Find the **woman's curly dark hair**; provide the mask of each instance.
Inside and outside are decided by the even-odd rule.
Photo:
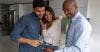
[[[49,11],[51,13],[52,17],[52,21],[47,21],[45,18],[45,14],[44,17],[43,16],[42,21],[44,24],[47,23],[46,29],[47,27],[47,29],[52,26],[53,21],[56,20],[55,15],[55,14],[52,8],[48,6],[45,7],[46,11]]]

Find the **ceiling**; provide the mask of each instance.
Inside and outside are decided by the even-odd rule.
[[[32,0],[0,0],[0,4],[9,4],[20,3],[25,3],[32,2]]]

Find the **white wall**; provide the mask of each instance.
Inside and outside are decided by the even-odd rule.
[[[88,3],[88,17],[92,18],[90,20],[90,21],[92,25],[93,29],[92,37],[91,44],[91,52],[100,52],[100,6],[99,8],[100,4],[100,0],[89,0]]]
[[[79,10],[86,18],[87,16],[87,10],[88,4],[88,0],[76,0],[77,4],[78,4]]]
[[[50,5],[53,9],[56,15],[56,16],[63,15],[64,15],[62,8],[62,5],[64,0],[51,0],[50,3]]]
[[[22,14],[19,16],[23,16],[24,15],[32,12],[32,4],[21,4],[19,8],[20,10],[19,9],[19,14]]]

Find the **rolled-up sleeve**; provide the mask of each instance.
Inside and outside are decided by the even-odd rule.
[[[15,25],[11,33],[11,36],[10,36],[13,41],[15,41],[19,38],[21,37],[21,33],[22,33],[25,27],[25,22],[22,16]]]

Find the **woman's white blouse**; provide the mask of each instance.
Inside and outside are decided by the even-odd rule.
[[[61,33],[61,20],[55,20],[50,28],[46,30],[43,30],[42,34],[43,32],[44,41],[47,43],[51,44],[55,46],[60,46]]]

